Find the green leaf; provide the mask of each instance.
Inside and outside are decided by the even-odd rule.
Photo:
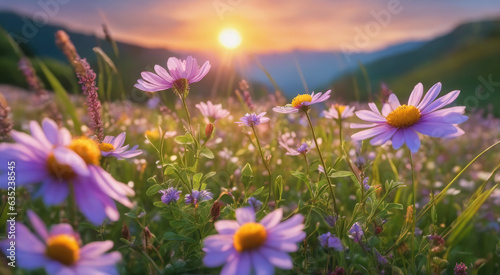
[[[153,203],[153,205],[159,208],[163,208],[167,206],[161,201],[157,201]]]
[[[201,150],[200,155],[201,155],[209,159],[213,159],[214,157],[214,155],[212,151],[206,147],[205,147]]]
[[[81,129],[81,125],[75,108],[69,97],[67,92],[61,84],[48,68],[42,62],[38,62],[40,66],[42,71],[45,75],[51,86],[55,94],[56,101],[58,102],[59,107],[64,109],[64,113],[69,114],[73,122],[75,131],[76,131],[77,135],[82,135]]]
[[[252,194],[252,196],[256,196],[260,194],[261,194],[264,189],[264,186],[263,186],[259,188]]]
[[[194,141],[190,135],[182,135],[174,138],[174,141],[179,144],[182,145],[188,144],[193,144],[194,142]]]
[[[99,47],[94,47],[93,50],[96,54],[97,56],[101,58],[108,67],[112,69],[113,73],[118,73],[118,72],[114,63],[113,62],[105,52]]]
[[[385,209],[389,211],[392,210],[403,210],[404,208],[402,204],[396,203],[390,203],[386,205]]]
[[[195,244],[199,244],[199,242],[191,238],[176,234],[177,233],[171,232],[166,232],[163,236],[163,240],[170,241],[183,241]]]
[[[338,171],[336,172],[330,173],[329,176],[331,178],[337,178],[346,177],[350,177],[354,174],[350,171]]]
[[[193,177],[193,187],[194,189],[198,189],[199,186],[201,182],[201,180],[203,176],[203,174],[201,173],[196,173]]]
[[[158,193],[162,188],[163,187],[158,184],[155,184],[148,188],[147,192],[146,190],[146,195],[148,196],[152,196],[156,194],[158,194]]]
[[[252,181],[253,175],[253,171],[249,163],[247,163],[242,170],[241,175],[241,179],[246,188],[248,188],[248,187]]]
[[[291,171],[292,176],[293,176],[305,182],[308,182],[308,178],[306,174],[302,172],[298,171]]]
[[[203,180],[202,178],[202,182],[203,182],[212,177],[216,175],[216,172],[212,171],[204,175]]]

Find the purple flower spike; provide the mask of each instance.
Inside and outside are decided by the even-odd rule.
[[[250,207],[236,209],[236,221],[230,220],[222,220],[215,223],[215,228],[219,234],[210,236],[205,238],[203,250],[206,254],[203,260],[204,265],[208,267],[215,267],[224,265],[220,274],[224,275],[237,274],[249,274],[253,271],[256,274],[274,274],[274,267],[289,270],[293,268],[293,264],[292,259],[288,253],[298,251],[297,243],[303,241],[306,236],[303,223],[304,217],[298,214],[281,223],[283,216],[283,209],[277,209],[266,216],[259,222],[256,221],[254,210]]]
[[[165,204],[170,204],[171,202],[175,202],[174,203],[178,201],[180,197],[181,191],[176,191],[178,190],[173,187],[171,187],[165,190],[161,190],[157,193],[163,194],[161,197],[161,201]]]
[[[266,112],[262,112],[258,115],[254,113],[250,114],[247,114],[243,117],[241,118],[239,122],[234,122],[241,125],[249,126],[248,127],[256,126],[262,123],[266,123],[270,121],[270,119],[263,116],[267,113]]]
[[[369,103],[370,111],[366,110],[357,111],[356,114],[359,118],[371,124],[351,124],[351,128],[370,128],[352,135],[352,140],[360,140],[371,139],[370,143],[375,146],[381,145],[391,140],[394,149],[399,149],[405,142],[412,153],[416,153],[420,147],[421,143],[417,133],[433,137],[448,138],[453,138],[464,134],[463,130],[457,126],[469,118],[464,115],[465,106],[460,106],[445,108],[444,107],[453,103],[459,95],[460,91],[453,91],[437,99],[436,99],[441,89],[441,83],[434,84],[423,98],[423,86],[420,82],[415,87],[410,96],[408,104],[401,104],[396,95],[392,94],[389,97],[388,102],[383,105],[381,113],[374,103]]]
[[[463,263],[456,263],[456,265],[454,269],[454,275],[467,275],[467,269],[468,269],[466,265]]]
[[[285,106],[273,107],[273,111],[280,113],[296,113],[300,111],[300,110],[304,110],[308,109],[308,106],[318,103],[326,101],[330,96],[332,90],[329,90],[324,93],[314,93],[314,91],[311,95],[307,94],[297,95],[292,101],[292,103]]]

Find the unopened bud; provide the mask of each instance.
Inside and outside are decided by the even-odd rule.
[[[212,135],[214,130],[214,126],[213,123],[210,123],[206,125],[205,132],[205,136],[208,141],[210,139]]]
[[[215,201],[212,205],[211,210],[210,212],[212,217],[212,221],[214,222],[218,219],[220,215],[220,211],[221,209],[222,203]]]
[[[128,226],[124,223],[123,222],[122,228],[121,235],[122,233],[122,238],[130,241],[130,232]]]

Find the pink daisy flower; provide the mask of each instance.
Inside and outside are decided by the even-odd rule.
[[[292,269],[293,265],[292,260],[288,253],[298,251],[297,243],[302,241],[307,236],[303,230],[303,216],[298,214],[283,222],[281,222],[283,215],[282,209],[278,209],[269,214],[258,223],[255,221],[255,213],[252,207],[245,207],[236,210],[236,221],[228,220],[219,221],[215,223],[215,228],[219,234],[207,237],[204,241],[204,250],[206,254],[203,261],[206,266],[213,267],[224,265],[221,272],[222,275],[237,274],[242,275],[249,274],[253,270],[255,274],[273,274],[275,266],[282,269]]]
[[[70,224],[60,224],[54,225],[49,231],[41,219],[33,212],[28,210],[28,216],[36,234],[33,234],[24,224],[16,223],[16,251],[17,263],[19,267],[29,270],[34,270],[43,267],[48,274],[73,274],[77,275],[98,274],[117,274],[115,266],[121,259],[121,254],[118,252],[104,253],[113,247],[113,241],[104,241],[94,242],[81,246],[78,233],[73,230]],[[0,247],[5,255],[9,255],[10,240],[6,239],[0,243]]]
[[[423,86],[420,82],[415,87],[410,96],[408,104],[401,104],[395,94],[390,95],[387,103],[383,105],[382,112],[379,111],[375,103],[368,103],[371,111],[367,110],[357,111],[356,114],[359,118],[371,124],[351,124],[351,128],[371,128],[357,133],[352,136],[352,140],[362,140],[372,138],[370,142],[373,145],[382,145],[391,139],[394,149],[398,149],[405,143],[413,153],[417,152],[421,144],[418,133],[433,137],[450,138],[460,136],[465,132],[457,126],[462,122],[466,121],[468,117],[464,115],[465,106],[461,106],[442,108],[454,102],[461,91],[453,91],[437,99],[441,89],[441,83],[435,84],[422,99],[423,93]]]
[[[49,119],[44,119],[41,126],[35,121],[30,122],[31,135],[13,130],[11,135],[16,143],[6,143],[0,144],[0,162],[6,163],[10,161],[16,161],[16,185],[21,186],[37,183],[39,187],[33,197],[41,196],[46,205],[59,205],[68,197],[71,184],[74,191],[75,201],[83,215],[94,224],[101,224],[107,217],[113,221],[117,221],[120,216],[113,199],[130,208],[133,204],[128,197],[135,195],[134,190],[127,185],[117,181],[100,166],[101,152],[97,143],[86,137],[80,137],[73,140],[67,128],[59,128],[55,122]],[[7,181],[0,181],[0,188],[7,189]],[[1,170],[0,177],[6,177],[8,170]]]
[[[137,150],[138,144],[129,149],[129,145],[123,145],[125,140],[126,133],[124,132],[115,137],[111,136],[106,136],[103,141],[99,144],[99,148],[103,157],[114,157],[118,159],[122,159],[131,158],[142,154],[142,150]]]
[[[301,111],[299,110],[307,111],[310,105],[326,101],[330,96],[331,90],[329,90],[324,93],[314,93],[314,91],[311,95],[307,94],[297,95],[292,101],[292,103],[285,106],[273,107],[273,111],[280,113],[295,113]]]
[[[223,118],[229,115],[230,113],[227,109],[223,109],[221,104],[217,104],[215,105],[210,101],[206,102],[208,103],[200,102],[201,103],[195,105],[195,107],[199,109],[202,114],[209,122],[213,122],[214,123],[218,120]]]
[[[134,86],[141,90],[149,92],[156,92],[173,88],[176,93],[184,96],[188,89],[188,85],[192,83],[199,82],[209,71],[211,67],[210,63],[207,60],[200,68],[196,59],[189,55],[186,60],[181,60],[175,57],[170,57],[167,62],[168,73],[165,68],[158,65],[153,66],[156,73],[148,72],[141,72],[142,79],[139,79]]]
[[[341,119],[345,119],[349,117],[353,116],[355,108],[350,106],[345,105],[333,104],[331,106],[329,110],[323,112],[326,118],[338,120],[339,118]]]

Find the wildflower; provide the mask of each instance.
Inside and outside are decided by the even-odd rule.
[[[220,214],[221,207],[223,204],[221,202],[217,201],[215,201],[212,205],[210,212],[211,213],[212,221],[214,221],[214,222],[219,218]]]
[[[87,59],[76,59],[77,63],[81,64],[81,67],[76,69],[76,72],[79,80],[79,84],[83,84],[82,85],[83,94],[86,95],[86,101],[87,109],[90,120],[90,127],[96,135],[99,141],[103,141],[104,135],[103,127],[103,123],[101,115],[101,104],[98,97],[97,88],[95,83],[96,75],[86,60]]]
[[[80,65],[74,60],[79,59],[79,57],[78,53],[77,53],[74,45],[70,39],[69,35],[64,31],[60,30],[55,33],[55,40],[56,44],[63,52],[72,66],[76,66]]]
[[[161,199],[161,200],[163,203],[168,205],[169,204],[172,202],[176,203],[179,199],[180,197],[181,191],[176,191],[178,190],[173,187],[171,187],[165,190],[160,190],[158,193],[162,194]]]
[[[417,152],[421,144],[417,132],[433,137],[450,138],[459,136],[464,133],[457,125],[467,120],[467,116],[463,115],[466,106],[458,106],[441,109],[452,103],[458,96],[461,91],[453,91],[442,97],[435,100],[441,89],[441,83],[435,84],[421,100],[423,93],[423,86],[420,82],[415,87],[409,98],[408,105],[400,103],[396,95],[392,94],[389,97],[388,103],[383,104],[382,114],[374,103],[369,103],[370,111],[367,110],[357,111],[356,114],[359,118],[371,124],[352,124],[350,128],[371,128],[357,133],[351,137],[355,140],[362,140],[372,138],[370,142],[373,145],[381,145],[392,139],[393,149],[398,149],[405,143],[413,153]]]
[[[283,269],[292,269],[293,265],[292,260],[288,253],[297,251],[298,247],[296,243],[302,241],[307,236],[303,230],[303,216],[299,214],[285,221],[280,223],[283,216],[283,209],[278,209],[269,214],[258,223],[255,219],[255,211],[250,207],[236,209],[236,221],[226,220],[215,222],[215,228],[219,234],[207,237],[204,241],[204,250],[206,254],[203,260],[204,264],[209,267],[215,267],[224,265],[220,274],[249,274],[252,270],[257,274],[274,274],[274,266]]]
[[[369,190],[371,186],[367,183],[369,182],[369,177],[365,177],[363,181],[363,186],[365,190],[366,191],[368,191]]]
[[[0,144],[0,162],[16,160],[16,183],[20,186],[36,183],[40,188],[34,193],[35,197],[42,196],[45,205],[59,205],[69,195],[70,186],[74,191],[75,201],[83,215],[94,224],[101,224],[107,216],[110,220],[115,221],[119,219],[119,213],[113,199],[130,208],[132,203],[127,196],[132,196],[136,193],[127,185],[117,181],[107,172],[99,166],[101,156],[101,152],[96,142],[86,137],[81,137],[74,139],[66,128],[58,128],[56,123],[49,119],[44,119],[41,126],[35,121],[30,121],[31,136],[22,132],[12,131],[11,135],[16,143],[12,144]],[[7,181],[0,183],[0,188],[7,189]],[[0,176],[7,175],[5,169]]]
[[[206,125],[205,130],[205,136],[208,141],[212,136],[214,129],[214,124],[212,123],[210,123]]]
[[[267,113],[266,112],[262,112],[258,115],[254,113],[250,114],[247,113],[244,117],[240,118],[240,122],[234,122],[241,125],[249,126],[248,127],[256,126],[262,123],[266,123],[270,121],[270,119],[263,116]]]
[[[323,246],[325,248],[332,248],[336,250],[337,251],[341,251],[343,250],[343,246],[341,241],[335,234],[331,234],[330,232],[323,234],[318,237],[319,240],[322,247]]]
[[[229,115],[230,114],[228,110],[224,109],[223,109],[221,104],[217,104],[215,105],[210,101],[206,102],[208,103],[200,102],[201,103],[195,105],[195,107],[199,109],[202,114],[205,118],[207,120],[210,122],[214,123],[218,120],[223,118]]]
[[[387,265],[388,263],[388,262],[387,258],[386,258],[380,254],[376,249],[375,252],[375,253],[377,261],[380,265]]]
[[[467,275],[467,269],[468,269],[466,265],[465,264],[461,262],[460,264],[458,263],[456,263],[456,265],[454,269],[454,275]]]
[[[355,243],[361,243],[362,239],[362,238],[364,235],[364,233],[359,223],[360,222],[355,222],[348,232],[349,238],[353,239]]]
[[[122,159],[131,158],[142,154],[142,150],[137,150],[138,146],[137,144],[128,151],[129,145],[122,146],[125,140],[126,133],[124,132],[115,137],[111,136],[106,136],[103,141],[99,144],[99,148],[103,157],[114,157],[118,159]]]
[[[356,107],[345,106],[347,105],[332,104],[329,110],[323,112],[326,118],[338,120],[339,119],[344,119],[353,116],[354,111]]]
[[[295,113],[301,111],[308,111],[310,105],[322,102],[327,100],[330,96],[331,90],[329,90],[324,93],[312,93],[311,95],[307,94],[298,95],[293,99],[291,104],[287,104],[286,106],[274,107],[273,111],[280,113]]]
[[[164,68],[158,65],[153,66],[156,73],[148,72],[141,72],[142,79],[139,79],[134,86],[141,90],[149,92],[155,92],[165,90],[172,88],[174,92],[183,98],[185,98],[189,92],[189,84],[199,82],[209,71],[211,67],[210,63],[207,60],[200,68],[196,59],[189,55],[186,60],[181,60],[175,57],[170,57],[167,62],[168,71]]]
[[[16,223],[16,234],[23,237],[16,239],[16,251],[17,263],[19,267],[31,270],[42,268],[49,274],[116,274],[115,264],[121,260],[121,254],[118,252],[104,253],[113,247],[113,241],[102,241],[94,242],[81,246],[78,233],[73,230],[71,225],[63,223],[55,225],[49,231],[41,219],[32,211],[28,209],[28,216],[35,233],[34,235],[24,224]],[[10,240],[5,240],[0,243],[1,250],[8,255],[8,251],[10,244]]]
[[[330,216],[325,216],[324,219],[327,224],[331,227],[334,227],[338,219],[338,217],[337,216],[333,216],[329,215]]]
[[[188,204],[192,204],[196,205],[200,202],[212,199],[213,198],[213,194],[207,189],[208,190],[197,191],[199,190],[193,190],[191,194],[186,195],[185,199],[185,203]]]
[[[445,244],[446,244],[444,238],[442,237],[437,234],[427,235],[428,240],[431,242],[432,249],[431,247],[431,252],[435,253],[439,253],[444,251],[446,249]]]
[[[255,198],[256,197],[251,197],[249,198],[248,199],[248,203],[254,210],[256,212],[262,207],[263,203]]]
[[[335,275],[345,275],[345,269],[342,267],[336,267],[336,269],[330,274]]]

